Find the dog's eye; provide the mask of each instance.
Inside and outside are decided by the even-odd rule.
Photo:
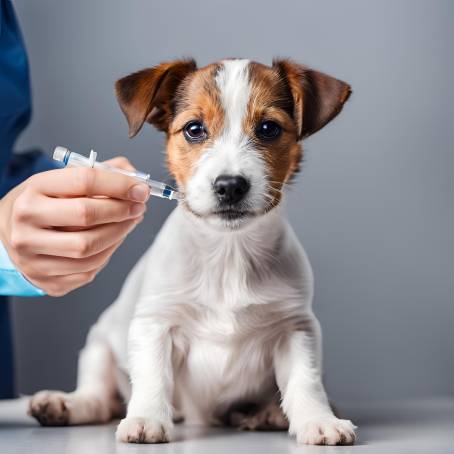
[[[185,138],[189,142],[200,142],[206,139],[207,134],[203,124],[199,121],[190,121],[185,125],[183,130]]]
[[[269,141],[276,139],[280,134],[282,130],[281,126],[277,123],[271,120],[267,120],[259,124],[258,128],[256,130],[256,134],[258,138],[262,140]]]

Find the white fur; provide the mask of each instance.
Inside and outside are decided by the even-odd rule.
[[[200,215],[207,215],[216,207],[217,201],[211,189],[214,181],[219,175],[242,175],[249,181],[251,187],[243,204],[253,211],[261,212],[266,205],[267,201],[266,189],[267,183],[265,164],[260,154],[252,147],[243,131],[243,125],[251,92],[251,86],[249,76],[249,60],[225,60],[215,78],[216,84],[219,91],[224,115],[224,124],[223,131],[214,143],[212,147],[207,150],[195,167],[193,174],[185,190],[186,200],[193,211]],[[213,225],[218,226],[224,223],[216,216],[208,216],[206,220]]]
[[[251,90],[251,86],[249,78],[249,60],[243,59],[237,59],[233,60],[226,60],[222,62],[222,67],[215,77],[216,84],[220,92],[222,106],[225,113],[225,118],[224,137],[232,142],[241,143],[244,139],[242,123],[245,116],[250,97]]]
[[[129,373],[132,384],[132,396],[129,402],[127,418],[121,422],[116,435],[122,441],[156,442],[169,440],[172,426],[172,407],[182,411],[187,421],[207,424],[218,423],[218,417],[231,404],[245,399],[263,401],[275,394],[274,381],[278,384],[282,399],[282,406],[290,422],[290,431],[301,443],[335,443],[354,440],[354,427],[349,421],[337,419],[332,413],[321,381],[320,330],[311,308],[313,283],[311,267],[291,228],[286,222],[277,208],[238,231],[221,232],[204,225],[180,207],[169,217],[153,245],[131,272],[116,302],[105,311],[91,330],[79,364],[78,389],[64,398],[71,409],[69,423],[105,421],[99,408],[87,413],[83,389],[100,402],[104,411],[112,407],[112,397],[117,386],[128,399],[129,390],[122,387],[121,376]],[[107,352],[112,352],[115,360],[109,371],[104,370],[105,363],[91,353],[101,347]],[[105,377],[117,377],[115,385]],[[39,394],[35,398],[35,405],[44,397]],[[129,324],[129,349],[127,338]]]
[[[115,391],[119,390],[129,403],[126,417],[118,426],[117,437],[120,441],[151,442],[167,441],[171,437],[172,419],[178,409],[190,423],[217,424],[232,404],[241,401],[268,402],[280,391],[282,409],[289,420],[291,432],[299,442],[333,444],[354,441],[354,427],[350,421],[337,419],[330,408],[321,380],[321,335],[318,323],[312,311],[313,280],[311,267],[304,251],[278,207],[266,214],[251,219],[237,230],[213,228],[211,224],[180,206],[169,217],[154,243],[130,273],[117,300],[105,311],[91,330],[79,363],[78,389],[72,394],[38,394],[31,402],[31,412],[39,417],[52,399],[60,401],[55,407],[69,409],[68,423],[84,423],[102,421],[113,414]],[[251,179],[250,205],[259,211],[263,208],[266,175],[264,164],[247,142],[241,127],[250,94],[247,60],[225,61],[216,78],[227,119],[224,132],[213,148],[205,153],[189,183],[187,196],[191,207],[203,214],[212,209],[211,182],[221,173],[241,173]],[[128,375],[132,385],[132,394],[128,384]],[[96,402],[95,406],[86,403],[91,400]]]

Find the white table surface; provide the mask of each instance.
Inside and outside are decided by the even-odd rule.
[[[332,454],[341,453],[345,454],[378,453],[382,454],[417,453],[432,454],[439,453],[454,454],[454,395],[452,398],[386,403],[381,402],[355,408],[350,405],[348,415],[359,427],[359,440],[357,445],[341,447],[315,447],[299,445],[285,433],[243,432],[227,429],[200,428],[181,425],[176,426],[172,442],[168,444],[154,445],[130,445],[117,443],[114,438],[115,424],[92,426],[47,428],[41,427],[32,419],[26,415],[27,398],[0,402],[0,454],[54,454],[124,454],[147,453],[207,454],[242,453],[255,454],[278,453],[282,454],[305,453]]]

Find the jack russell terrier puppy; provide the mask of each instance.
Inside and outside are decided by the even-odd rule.
[[[70,393],[43,391],[36,394],[30,401],[30,413],[43,425],[71,425],[107,422],[121,414],[123,400],[128,402],[126,417],[120,421],[116,434],[118,441],[137,443],[168,443],[175,419],[210,425],[226,425],[253,430],[287,429],[300,443],[335,445],[355,442],[355,427],[349,420],[337,419],[330,406],[321,379],[321,331],[312,310],[313,276],[308,258],[282,212],[283,187],[298,170],[303,153],[300,141],[323,127],[339,113],[351,92],[349,84],[288,60],[276,60],[271,67],[243,59],[229,59],[198,69],[192,60],[173,61],[129,75],[116,83],[118,101],[129,123],[129,137],[135,136],[146,121],[166,133],[167,165],[184,196],[166,222],[155,241],[128,276],[117,300],[104,312],[91,330],[79,360],[77,389]]]

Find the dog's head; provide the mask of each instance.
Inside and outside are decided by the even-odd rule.
[[[258,216],[265,214],[280,202],[283,186],[298,169],[302,155],[301,140],[319,130],[337,115],[351,92],[349,85],[332,77],[287,60],[276,60],[271,67],[247,60],[230,59],[198,69],[192,60],[173,61],[129,75],[116,83],[116,91],[120,105],[128,120],[130,137],[135,136],[146,121],[167,134],[167,165],[185,196],[183,203],[186,209],[214,226],[227,229],[238,228]]]

